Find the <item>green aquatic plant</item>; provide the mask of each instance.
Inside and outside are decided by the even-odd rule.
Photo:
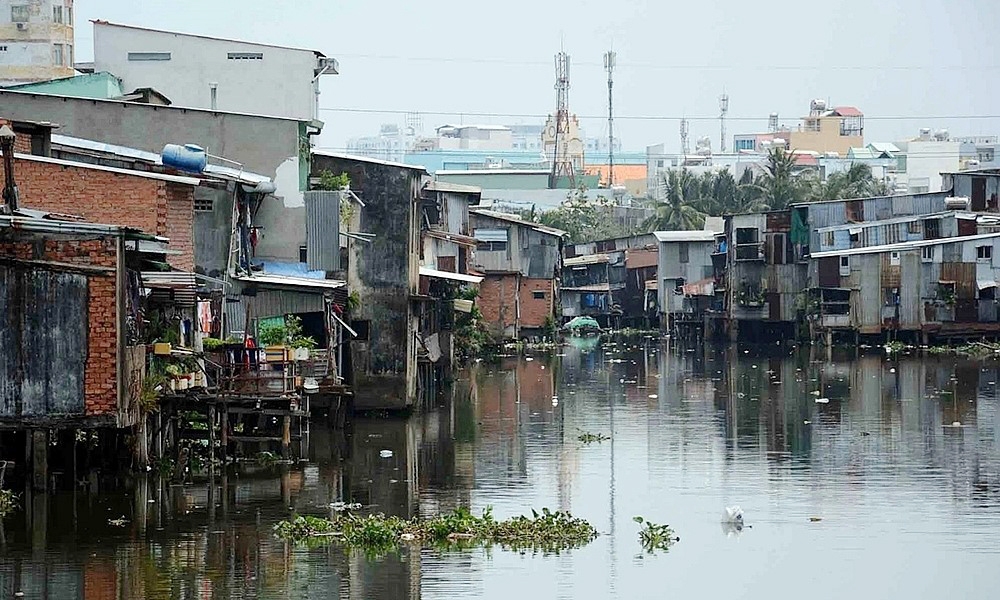
[[[668,525],[657,524],[646,520],[642,516],[637,516],[632,519],[641,526],[639,533],[640,544],[647,553],[654,553],[657,551],[668,551],[670,546],[674,543],[681,540]]]
[[[331,519],[301,516],[277,524],[273,530],[278,537],[294,541],[308,541],[325,538],[338,541],[348,547],[362,550],[369,555],[382,555],[397,549],[400,544],[406,542],[448,549],[468,547],[497,545],[510,550],[555,553],[568,549],[582,547],[598,536],[596,529],[585,520],[573,517],[569,512],[544,510],[540,513],[532,511],[532,517],[520,516],[501,521],[494,519],[491,508],[485,509],[481,516],[474,516],[468,508],[458,508],[452,512],[426,519],[403,519],[399,517],[374,514],[363,516],[347,513]]]
[[[19,509],[19,498],[12,490],[0,489],[0,519]]]
[[[577,436],[577,440],[585,444],[589,444],[595,442],[600,442],[611,439],[610,436],[606,436],[601,433],[582,432]]]

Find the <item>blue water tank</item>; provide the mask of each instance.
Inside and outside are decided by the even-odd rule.
[[[194,144],[180,145],[172,144],[168,144],[164,146],[161,157],[163,165],[178,169],[183,171],[195,173],[202,173],[207,165],[207,155],[204,149]]]

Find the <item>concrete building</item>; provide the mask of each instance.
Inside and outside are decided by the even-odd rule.
[[[502,125],[444,125],[437,128],[437,138],[436,143],[438,149],[447,150],[467,149],[472,150],[509,150],[513,148],[513,141],[511,129]]]
[[[703,319],[706,311],[722,309],[722,298],[716,303],[716,280],[712,257],[718,250],[716,237],[723,233],[719,223],[713,221],[705,231],[659,231],[654,233],[658,246],[657,268],[655,279],[658,317],[662,329],[685,335],[703,330]]]
[[[557,156],[563,161],[570,162],[575,173],[582,173],[585,165],[585,147],[584,134],[576,115],[568,115],[568,131],[556,136],[556,115],[549,115],[542,131],[542,143],[544,155],[552,162]]]
[[[94,70],[111,72],[120,78],[125,89],[152,88],[164,94],[179,106],[274,116],[302,120],[316,119],[318,115],[319,81],[322,76],[338,72],[338,62],[318,51],[180,33],[99,21],[94,21]]]
[[[73,0],[0,0],[0,86],[66,77],[74,75],[74,25]]]
[[[901,153],[899,157],[897,172],[894,177],[893,188],[898,193],[920,193],[937,192],[946,188],[940,174],[965,169],[969,161],[978,161],[978,154],[975,144],[951,139],[946,129],[933,132],[925,127],[916,138],[896,143]]]
[[[277,189],[257,209],[257,218],[269,224],[268,228],[257,232],[255,252],[259,260],[299,262],[300,248],[306,244],[304,225],[305,218],[304,192],[307,188],[311,163],[310,141],[322,128],[322,122],[197,109],[0,90],[0,114],[13,120],[46,121],[59,124],[62,134],[159,154],[166,144],[197,144],[212,154],[237,161],[239,166],[226,165],[235,177],[241,169],[258,174],[274,182]],[[224,214],[219,224],[228,245],[230,215]],[[211,270],[224,270],[224,262],[205,266]]]
[[[536,223],[521,220],[516,216],[473,207],[469,216],[473,235],[478,244],[473,262],[475,270],[484,276],[478,301],[484,319],[495,335],[508,339],[514,339],[543,334],[547,325],[557,323],[560,306],[560,292],[559,279],[562,262],[562,245],[566,232]]]
[[[813,100],[810,104],[809,114],[801,119],[801,124],[795,129],[777,125],[775,114],[771,131],[762,133],[738,134],[734,136],[734,150],[738,152],[748,152],[765,153],[768,145],[779,139],[783,140],[787,148],[795,151],[814,152],[824,155],[831,153],[841,156],[846,156],[851,147],[864,147],[864,114],[858,109],[851,106],[843,106],[828,108],[825,100]]]

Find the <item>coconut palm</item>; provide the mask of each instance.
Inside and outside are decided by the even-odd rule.
[[[702,199],[697,195],[699,184],[698,179],[685,169],[668,171],[661,175],[661,184],[663,188],[663,200],[653,204],[654,214],[643,223],[643,228],[648,231],[659,230],[684,230],[699,229],[703,226],[706,214],[695,207],[703,203]]]
[[[819,197],[824,200],[871,197],[885,195],[889,192],[884,182],[875,179],[869,165],[862,163],[853,163],[848,170],[830,175],[820,190]]]
[[[802,175],[797,172],[795,154],[790,151],[786,151],[782,148],[774,148],[768,152],[767,160],[764,166],[764,172],[756,178],[754,185],[761,191],[764,200],[771,210],[782,210],[791,204],[808,201],[813,198],[814,181],[806,175]]]

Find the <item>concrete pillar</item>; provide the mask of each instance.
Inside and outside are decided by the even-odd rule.
[[[31,430],[29,437],[30,451],[30,462],[32,473],[32,486],[34,490],[43,492],[47,490],[48,484],[48,457],[49,435],[48,430],[42,429],[38,430]]]

